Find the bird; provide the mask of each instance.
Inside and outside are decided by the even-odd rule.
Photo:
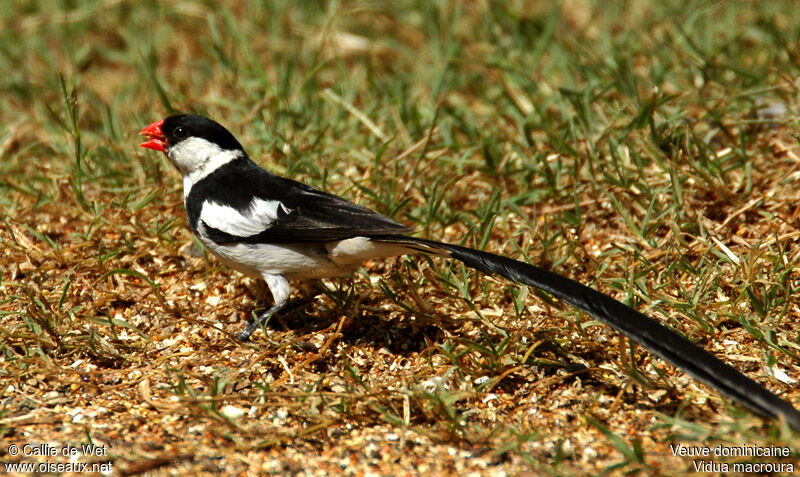
[[[451,258],[488,275],[498,275],[517,283],[537,288],[601,321],[649,351],[756,414],[773,419],[783,419],[793,429],[800,431],[800,412],[789,403],[673,329],[601,292],[552,271],[524,262],[488,252],[410,235],[412,229],[370,209],[306,184],[268,172],[252,160],[238,140],[221,124],[204,116],[183,113],[171,115],[148,125],[139,132],[148,139],[139,146],[164,153],[182,176],[184,203],[190,227],[201,243],[223,263],[242,274],[263,280],[273,295],[274,305],[248,323],[238,335],[240,341],[247,342],[254,331],[275,314],[292,306],[290,282],[347,276],[369,260],[409,254],[424,254]]]

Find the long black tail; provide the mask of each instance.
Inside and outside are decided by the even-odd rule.
[[[488,274],[496,274],[516,282],[541,289],[598,319],[620,332],[635,342],[755,413],[770,418],[784,417],[789,425],[800,432],[800,412],[791,405],[717,357],[666,326],[606,295],[584,285],[545,269],[505,257],[469,248],[409,236],[391,236],[387,237],[375,237],[375,240],[405,244],[418,251],[448,255],[471,267]]]

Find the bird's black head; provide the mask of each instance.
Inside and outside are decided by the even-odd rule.
[[[176,114],[151,124],[142,130],[141,134],[147,136],[149,140],[140,146],[167,153],[169,149],[190,138],[204,139],[224,150],[243,150],[242,146],[228,130],[218,123],[208,118],[193,114]]]
[[[241,145],[228,130],[213,120],[198,115],[188,114],[178,114],[150,124],[140,132],[150,140],[139,146],[165,153],[167,157],[177,168],[189,183],[193,183],[207,176],[226,164],[237,160],[248,161],[249,159]]]

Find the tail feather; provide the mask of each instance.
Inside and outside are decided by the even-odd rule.
[[[718,358],[670,328],[606,295],[584,285],[545,269],[505,257],[469,248],[407,236],[378,237],[377,240],[404,244],[417,251],[444,255],[448,254],[468,266],[489,274],[497,274],[515,282],[535,287],[552,295],[602,321],[661,358],[669,362],[753,412],[769,418],[784,418],[791,427],[800,431],[800,412],[790,404]]]

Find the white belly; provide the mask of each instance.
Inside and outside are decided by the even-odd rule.
[[[217,245],[212,242],[203,240],[205,246],[226,265],[246,275],[262,279],[266,275],[281,275],[290,280],[299,280],[347,275],[357,267],[345,269],[331,261],[323,244],[243,244]]]
[[[267,275],[280,275],[289,280],[302,280],[344,276],[352,274],[365,260],[399,255],[410,252],[405,247],[371,241],[367,238],[361,237],[332,242],[315,243],[265,244],[251,244],[243,243],[219,245],[201,236],[201,242],[226,265],[246,275],[262,279]]]

